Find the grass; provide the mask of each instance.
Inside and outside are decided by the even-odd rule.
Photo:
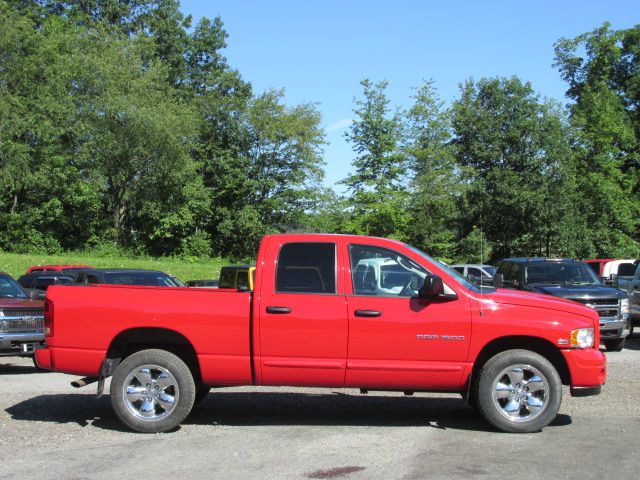
[[[201,260],[193,261],[174,258],[153,258],[149,257],[135,258],[111,256],[107,257],[102,257],[83,252],[71,252],[63,254],[50,255],[42,254],[19,254],[0,252],[0,271],[8,273],[15,279],[24,274],[29,266],[35,265],[56,264],[78,264],[89,265],[96,268],[128,268],[160,270],[174,276],[184,281],[195,279],[218,279],[221,266],[232,264],[232,262],[218,258],[205,261]]]

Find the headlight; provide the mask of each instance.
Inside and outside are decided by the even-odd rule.
[[[628,298],[624,298],[620,300],[620,313],[623,315],[628,315],[629,313],[629,300]]]
[[[572,330],[570,338],[570,344],[571,348],[589,348],[594,346],[594,328],[581,328],[583,329]]]

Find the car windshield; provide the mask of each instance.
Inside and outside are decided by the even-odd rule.
[[[0,298],[28,298],[28,296],[22,287],[14,280],[10,277],[5,275],[0,275]]]
[[[483,268],[487,274],[488,274],[492,277],[495,276],[496,271],[496,267],[490,266],[484,266]]]
[[[530,284],[558,284],[591,285],[600,284],[599,279],[588,265],[580,262],[546,262],[532,264],[525,266],[525,283]]]
[[[164,286],[175,287],[180,286],[173,278],[166,274],[159,272],[114,272],[114,273],[105,273],[106,283],[111,284],[136,285],[153,286]]]
[[[470,281],[459,272],[452,268],[442,262],[436,260],[426,253],[410,245],[406,244],[404,245],[424,258],[429,262],[435,264],[440,268],[448,273],[453,279],[466,288],[478,293],[489,289],[493,292],[493,287],[480,286]]]

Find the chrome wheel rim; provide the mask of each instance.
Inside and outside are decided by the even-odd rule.
[[[124,383],[123,390],[123,398],[128,409],[135,417],[149,421],[158,421],[170,415],[177,405],[179,397],[179,389],[176,379],[166,368],[156,365],[142,365],[129,373]]]
[[[515,422],[524,422],[532,420],[542,414],[548,406],[549,400],[549,385],[544,375],[537,369],[529,365],[522,365],[518,364],[504,369],[495,378],[492,388],[493,401],[498,411],[509,420]]]

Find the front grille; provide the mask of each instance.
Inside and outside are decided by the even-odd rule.
[[[619,308],[618,299],[571,299],[574,301],[590,306],[596,310],[600,318],[611,318],[619,316]]]
[[[44,330],[43,310],[20,310],[2,309],[0,317],[0,322],[1,330],[8,333],[27,332],[40,332]]]
[[[570,299],[583,304],[595,306],[604,306],[617,307],[618,303],[618,299],[614,298],[615,299],[579,299]]]

